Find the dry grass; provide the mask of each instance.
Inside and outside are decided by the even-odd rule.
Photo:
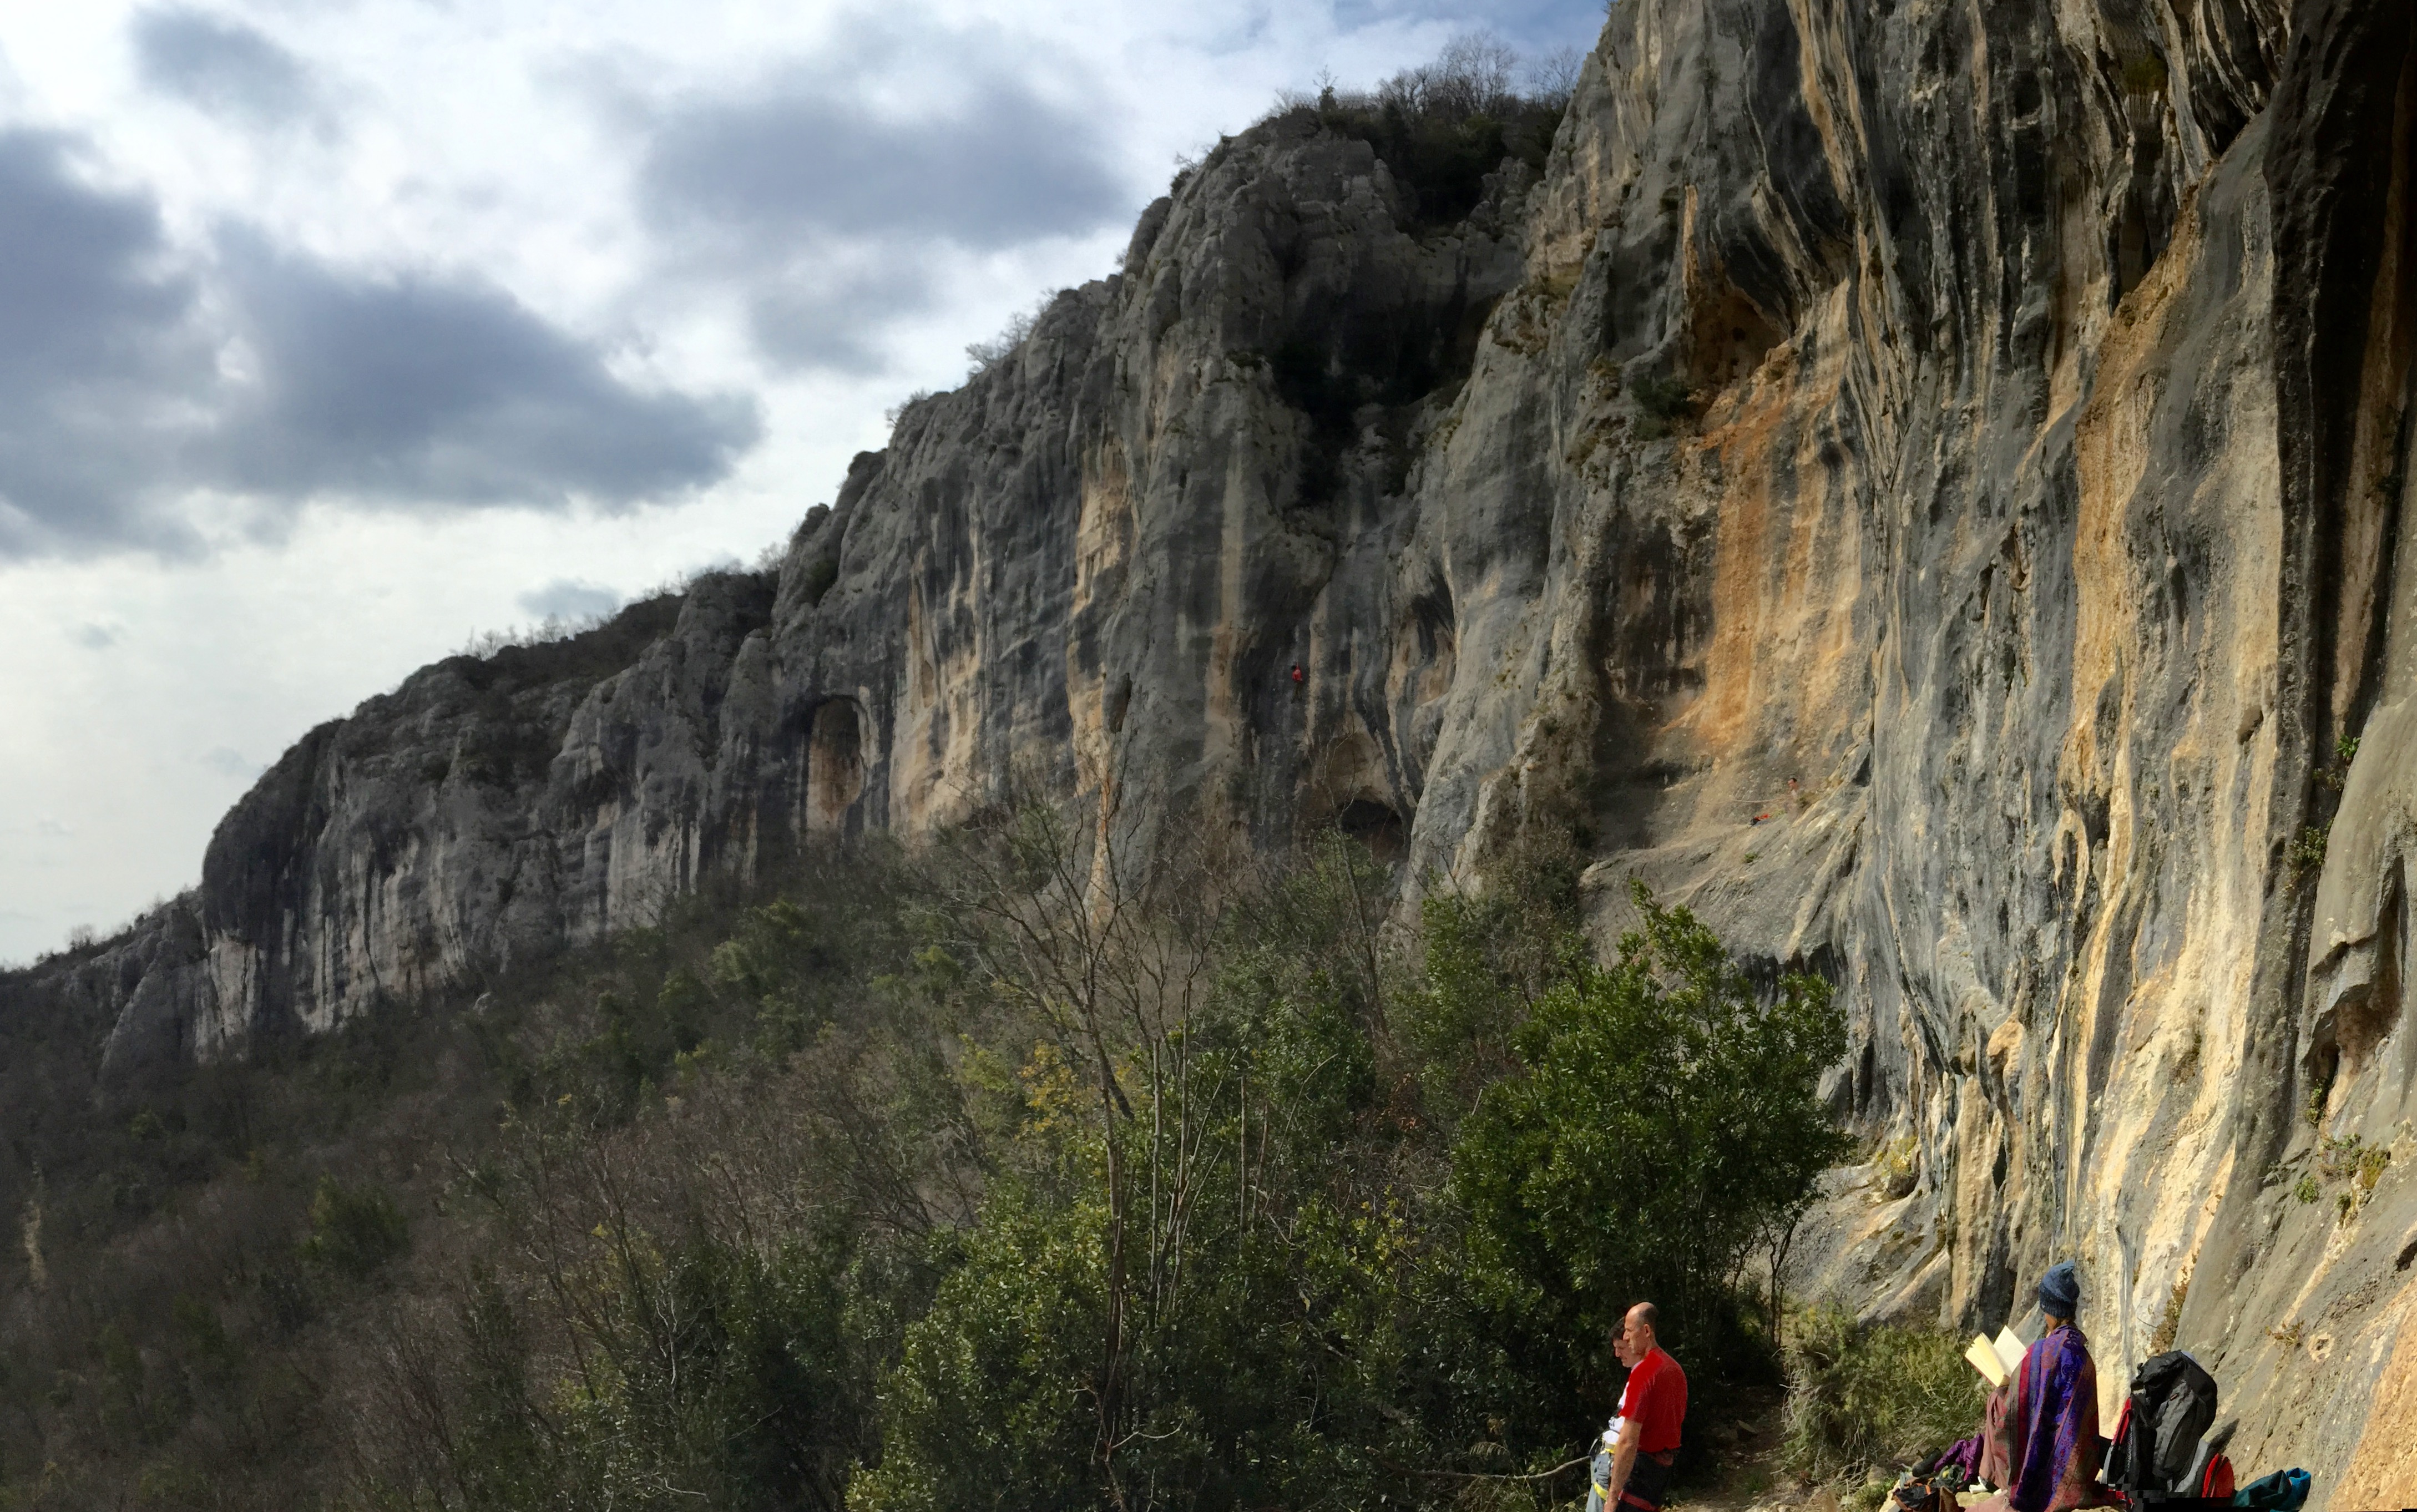
[[[1788,1469],[1819,1479],[1832,1479],[1912,1461],[1977,1430],[1986,1397],[1979,1379],[1962,1357],[1962,1346],[1953,1334],[1923,1329],[1856,1326],[1850,1316],[1836,1308],[1816,1308],[1795,1319],[1786,1352],[1787,1396],[1783,1459]]]

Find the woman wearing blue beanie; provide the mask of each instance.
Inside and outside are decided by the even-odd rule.
[[[1999,1447],[2007,1472],[2006,1489],[1973,1511],[2060,1512],[2092,1504],[2100,1455],[2095,1372],[2085,1337],[2075,1323],[2080,1284],[2070,1261],[2052,1266],[2038,1284],[2039,1302],[2045,1316],[2046,1333],[2028,1349],[2014,1377]]]

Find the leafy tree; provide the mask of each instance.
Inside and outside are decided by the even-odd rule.
[[[1011,1510],[1098,1506],[1102,1500],[1093,1448],[1102,1428],[1100,1343],[1106,1335],[1106,1254],[1096,1239],[1104,1212],[1095,1197],[1067,1208],[1011,1187],[996,1194],[929,1311],[907,1329],[904,1356],[885,1393],[885,1457],[880,1466],[855,1478],[848,1504],[870,1512],[922,1512],[951,1507]]]
[[[349,1186],[324,1176],[310,1207],[310,1231],[301,1245],[305,1259],[353,1279],[364,1279],[409,1249],[408,1222],[391,1196],[374,1184]]]
[[[1573,1378],[1601,1371],[1611,1325],[1632,1302],[1651,1299],[1664,1310],[1664,1337],[1711,1364],[1736,1357],[1735,1289],[1751,1256],[1786,1235],[1812,1200],[1818,1173],[1845,1154],[1847,1141],[1817,1094],[1819,1074],[1845,1052],[1845,1022],[1824,980],[1791,972],[1766,997],[1706,926],[1683,908],[1665,909],[1634,883],[1640,927],[1623,936],[1611,967],[1574,955],[1515,1033],[1518,1070],[1484,1090],[1453,1151],[1454,1185],[1468,1213],[1471,1271],[1495,1306],[1533,1336],[1557,1340]],[[1468,947],[1449,938],[1429,944],[1447,972],[1465,967],[1452,956]]]

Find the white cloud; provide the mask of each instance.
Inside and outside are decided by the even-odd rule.
[[[231,747],[220,745],[201,754],[197,758],[202,765],[222,775],[249,781],[265,770],[265,764],[251,759]]]
[[[611,614],[626,602],[626,596],[612,588],[581,579],[557,578],[542,587],[518,595],[516,603],[524,612],[541,621],[576,621],[599,618]]]

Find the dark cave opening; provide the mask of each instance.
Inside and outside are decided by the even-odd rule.
[[[1406,852],[1406,828],[1402,818],[1391,807],[1374,800],[1358,799],[1345,805],[1336,817],[1336,826],[1343,833],[1365,845],[1378,860],[1389,864],[1398,862]]]

